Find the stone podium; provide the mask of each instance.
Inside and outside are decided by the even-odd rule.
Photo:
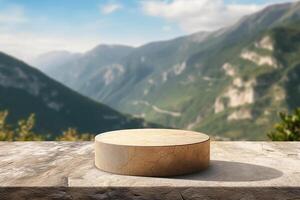
[[[125,130],[115,131],[99,134],[95,139],[95,165],[101,170],[117,174],[141,176],[166,177],[188,174],[200,171],[208,167],[210,158],[210,137],[201,133],[189,131],[168,129],[133,129],[131,130]]]

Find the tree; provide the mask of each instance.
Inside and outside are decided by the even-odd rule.
[[[300,141],[300,108],[299,108],[295,110],[293,114],[289,114],[284,112],[279,113],[279,116],[281,120],[282,121],[278,123],[273,127],[276,129],[268,133],[268,137],[273,141]]]

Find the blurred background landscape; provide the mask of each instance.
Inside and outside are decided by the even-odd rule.
[[[134,128],[161,127],[192,130],[208,133],[216,140],[300,140],[300,111],[296,110],[300,105],[300,1],[281,1],[261,0],[251,1],[165,0],[142,1],[138,0],[119,1],[81,0],[42,1],[0,0],[0,140],[91,140],[95,134],[111,130]],[[287,115],[295,111],[294,115]]]

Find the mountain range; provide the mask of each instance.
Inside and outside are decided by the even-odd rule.
[[[70,127],[78,129],[80,132],[96,134],[106,131],[120,129],[149,127],[147,126],[155,127],[156,125],[147,123],[143,120],[122,114],[105,105],[99,103],[81,95],[48,77],[38,70],[17,59],[0,52],[0,110],[7,110],[10,112],[8,121],[10,125],[22,118],[26,118],[33,112],[36,116],[36,125],[35,130],[38,134],[42,134],[52,139],[61,134],[62,131]]]
[[[254,14],[245,17],[232,26],[212,32],[201,32],[166,41],[154,42],[136,48],[117,45],[100,45],[86,53],[73,55],[69,53],[64,56],[58,52],[53,56],[42,55],[36,65],[48,75],[80,93],[120,111],[171,127],[195,130],[205,132],[220,139],[247,140],[266,140],[266,133],[272,126],[277,119],[277,111],[290,110],[300,106],[300,3],[284,3],[270,6]]]

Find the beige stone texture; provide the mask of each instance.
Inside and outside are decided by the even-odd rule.
[[[132,130],[112,131],[96,136],[95,141],[95,165],[101,170],[113,173],[127,175],[164,177],[187,174],[197,172],[207,168],[209,164],[210,155],[209,150],[210,140],[208,136],[204,134],[196,132],[180,130],[162,129],[134,129]]]
[[[163,178],[119,175],[108,173],[97,169],[94,164],[94,142],[0,142],[0,199],[26,200],[57,199],[67,199],[124,200],[207,200],[292,200],[300,199],[300,142],[243,142],[211,142],[211,161],[207,170],[188,175]]]

